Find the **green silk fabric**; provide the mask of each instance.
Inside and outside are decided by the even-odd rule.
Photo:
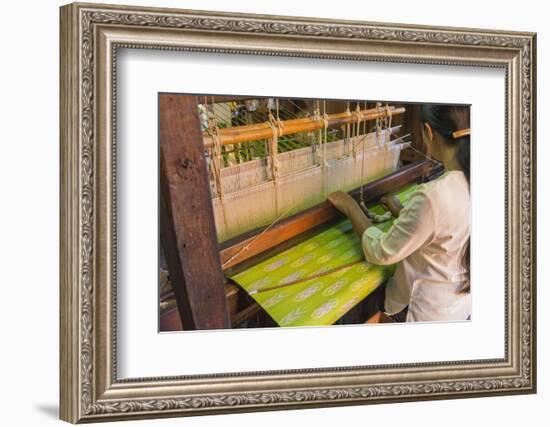
[[[284,251],[230,278],[253,296],[257,302],[275,321],[280,326],[319,326],[332,324],[340,318],[371,293],[393,273],[394,266],[385,267],[373,265],[365,261],[360,239],[354,232],[349,220],[345,220]],[[417,185],[410,185],[395,194],[404,206]],[[393,223],[393,218],[388,221],[375,225],[383,231],[387,231]],[[384,209],[378,204],[370,209],[378,214],[384,214]],[[289,283],[295,283],[288,286],[279,286]],[[278,287],[274,289],[262,291],[274,287]]]

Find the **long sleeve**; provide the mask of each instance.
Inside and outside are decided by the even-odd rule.
[[[392,226],[386,233],[373,226],[368,228],[362,236],[362,246],[367,262],[378,265],[388,265],[396,263],[402,260],[431,240],[436,228],[436,217],[433,206],[428,195],[421,191],[417,191],[411,197],[408,203],[402,210]]]

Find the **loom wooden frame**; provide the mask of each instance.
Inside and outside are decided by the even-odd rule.
[[[535,105],[536,35],[532,33],[361,22],[89,4],[72,4],[61,8],[61,33],[60,134],[61,138],[60,297],[60,415],[66,422],[81,422],[298,408],[507,394],[532,393],[536,391],[536,341],[535,294],[536,260]],[[504,178],[506,186],[506,326],[505,358],[494,360],[334,368],[168,378],[117,379],[115,319],[116,238],[114,129],[116,125],[114,89],[116,52],[121,47],[305,57],[500,67],[506,69],[506,174]]]

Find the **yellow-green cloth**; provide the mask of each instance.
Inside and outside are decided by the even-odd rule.
[[[237,283],[248,292],[269,315],[281,326],[314,326],[329,325],[335,322],[384,282],[393,272],[394,268],[373,265],[365,261],[359,237],[354,232],[349,220],[345,220],[332,227],[275,256],[231,277]],[[416,186],[409,186],[396,194],[402,204],[406,203]],[[295,284],[261,292],[254,292],[305,279],[312,276],[316,277]],[[387,231],[393,222],[392,220],[377,225],[382,231]],[[381,214],[385,211],[380,205],[371,209],[376,213]],[[330,273],[322,274],[334,269],[339,269]]]

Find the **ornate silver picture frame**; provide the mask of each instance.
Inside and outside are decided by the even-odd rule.
[[[298,408],[527,393],[536,392],[536,34],[528,33],[360,22],[88,4],[70,4],[61,8],[61,30],[60,133],[61,137],[60,302],[60,350],[61,418],[71,423]],[[505,181],[505,291],[504,357],[497,359],[370,366],[299,369],[280,371],[226,373],[167,377],[120,379],[117,375],[116,284],[117,253],[116,212],[116,61],[119,48],[294,57],[417,64],[441,64],[449,66],[497,67],[505,71],[505,176],[496,178]]]

